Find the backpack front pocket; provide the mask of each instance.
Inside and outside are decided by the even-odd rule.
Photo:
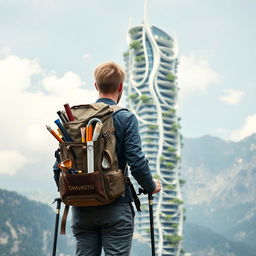
[[[69,205],[73,205],[77,206],[82,205],[86,206],[85,201],[92,203],[92,200],[95,200],[94,204],[97,205],[106,200],[106,196],[104,184],[101,175],[99,171],[96,171],[92,173],[72,174],[68,174],[64,172],[60,178],[60,194],[63,202]]]

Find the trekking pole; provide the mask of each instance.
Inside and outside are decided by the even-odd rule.
[[[55,226],[54,235],[53,248],[52,252],[52,256],[55,256],[56,255],[57,239],[58,233],[59,219],[61,204],[61,198],[55,198],[54,202],[53,203],[57,202],[56,213]]]
[[[144,194],[148,194],[149,213],[150,217],[150,226],[151,242],[151,248],[152,256],[155,256],[155,247],[154,230],[154,225],[153,208],[153,197],[152,193],[147,193],[144,189],[140,188],[139,189],[139,196],[142,192]]]
[[[155,248],[154,231],[154,226],[153,209],[153,197],[152,193],[148,193],[149,210],[150,218],[150,223],[151,239],[151,246],[152,256],[155,256]]]

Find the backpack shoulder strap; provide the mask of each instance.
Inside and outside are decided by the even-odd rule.
[[[107,106],[107,104],[102,102],[97,102],[99,103],[84,104],[76,105],[71,107],[71,109],[85,108],[89,108],[91,107],[95,109],[96,110],[98,110]]]
[[[109,107],[113,110],[114,114],[118,113],[118,112],[123,110],[128,111],[130,111],[126,108],[124,108],[117,105],[112,105]]]

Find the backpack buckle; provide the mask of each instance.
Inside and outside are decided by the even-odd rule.
[[[115,129],[113,128],[111,129],[109,129],[104,132],[103,131],[103,135],[105,138],[109,137],[110,134],[115,134]]]
[[[104,131],[102,135],[106,138],[109,136],[109,133],[107,129],[106,131]]]

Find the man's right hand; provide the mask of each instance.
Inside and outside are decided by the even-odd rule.
[[[153,179],[156,185],[155,189],[152,193],[152,194],[159,193],[161,190],[161,184],[160,180],[156,179]]]

